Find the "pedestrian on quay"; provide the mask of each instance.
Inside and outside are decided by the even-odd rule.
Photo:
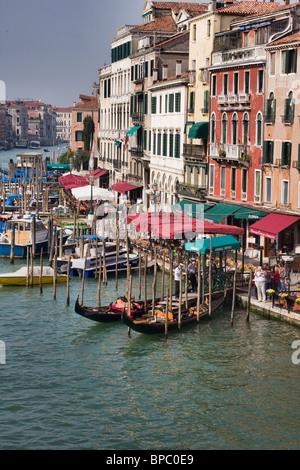
[[[274,273],[274,278],[273,283],[274,281],[273,289],[274,287],[275,292],[277,292],[279,287],[279,281],[280,279],[279,270],[278,266],[275,266]]]
[[[265,273],[260,265],[256,270],[254,279],[257,290],[257,297],[259,302],[264,301],[265,303],[266,299],[266,291],[265,282],[266,284]]]
[[[182,274],[181,264],[178,264],[176,268],[175,269],[174,275],[175,285],[175,296],[178,300],[179,297],[180,289],[180,282]]]
[[[284,266],[280,264],[279,267],[279,292],[285,292],[286,290],[285,284],[286,274],[286,270]]]
[[[192,290],[193,292],[197,292],[197,284],[196,271],[196,267],[195,260],[193,260],[189,263],[188,268],[188,275],[192,285]]]

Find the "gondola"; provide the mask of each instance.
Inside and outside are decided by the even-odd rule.
[[[156,309],[155,316],[146,316],[143,318],[135,319],[133,316],[129,316],[127,312],[123,308],[122,315],[122,319],[125,325],[126,325],[131,329],[144,334],[152,334],[165,332],[165,312]],[[197,323],[197,307],[192,307],[182,311],[181,318],[181,329],[193,323]],[[212,294],[212,300],[211,311],[212,313],[222,306],[225,299],[224,292]],[[178,313],[173,312],[168,314],[168,331],[178,329]],[[209,306],[206,304],[200,306],[200,319],[209,315]]]
[[[122,312],[125,307],[126,309],[127,301],[124,297],[117,300],[114,304],[112,302],[110,305],[101,307],[93,307],[81,306],[79,302],[79,297],[77,297],[75,308],[75,312],[81,316],[87,319],[97,322],[112,322],[121,321]],[[137,318],[142,316],[145,312],[144,307],[144,301],[132,301],[131,308],[131,314],[133,318]],[[147,301],[147,311],[151,306],[153,301]],[[157,303],[159,300],[157,298]]]

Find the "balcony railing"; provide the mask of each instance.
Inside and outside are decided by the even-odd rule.
[[[266,56],[266,52],[263,46],[254,46],[256,47],[245,48],[241,48],[217,52],[213,53],[212,60],[212,64],[213,66],[217,65],[233,63],[246,62],[250,62],[254,60],[263,60]]]
[[[206,186],[201,186],[191,185],[183,183],[179,183],[177,186],[177,193],[181,195],[186,196],[193,197],[199,199],[205,199],[207,192]]]
[[[133,112],[131,116],[132,117],[132,121],[136,123],[138,122],[140,123],[144,121],[144,113],[142,112]]]
[[[249,153],[249,146],[244,145],[224,144],[217,144],[219,145],[212,143],[214,144],[210,144],[210,157],[214,158],[218,158],[226,160],[234,160],[238,161],[241,160],[243,154],[245,151],[248,155]]]
[[[206,149],[204,145],[203,145],[183,144],[183,155],[186,157],[191,157],[203,160],[206,158]]]
[[[142,158],[143,156],[143,149],[140,147],[132,147],[130,150],[131,156],[137,158]]]

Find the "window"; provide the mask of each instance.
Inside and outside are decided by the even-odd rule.
[[[282,183],[281,201],[281,203],[284,205],[288,205],[289,197],[289,182],[285,180],[283,180]]]
[[[180,158],[180,134],[175,134],[175,146],[174,157],[176,158]]]
[[[203,111],[202,109],[203,114],[207,114],[209,111],[209,92],[210,91],[206,90],[204,92],[204,106]]]
[[[77,122],[79,123],[80,122],[81,124],[82,120],[82,114],[83,113],[79,112],[77,114]]]
[[[275,75],[275,58],[276,58],[275,54],[276,54],[275,52],[271,52],[270,55],[270,75]]]
[[[197,36],[196,31],[196,26],[194,23],[192,31],[192,40],[195,41],[196,41]]]
[[[174,151],[173,147],[174,143],[174,138],[173,133],[170,133],[169,136],[169,157],[173,157],[173,153]]]
[[[222,117],[222,143],[225,144],[227,143],[227,116],[225,112]]]
[[[77,142],[81,142],[83,137],[83,132],[81,131],[76,131],[75,134],[75,141]]]
[[[228,94],[228,74],[224,74],[223,77],[223,94],[226,95]]]
[[[148,147],[148,149],[149,153],[151,150],[151,131],[149,131]]]
[[[174,112],[174,94],[169,94],[169,112],[172,113]]]
[[[211,20],[208,20],[207,23],[207,37],[210,37],[211,33]]]
[[[270,177],[266,177],[265,184],[265,201],[271,203],[272,201],[272,178]]]
[[[248,47],[249,45],[249,32],[244,32],[243,35],[243,47]]]
[[[274,146],[274,142],[270,140],[266,140],[265,142],[264,140],[263,157],[263,163],[266,164],[273,164],[273,156]]]
[[[224,191],[225,191],[226,187],[226,168],[227,167],[223,166],[221,168],[221,172],[220,189]]]
[[[248,113],[245,113],[243,117],[243,144],[246,145],[248,144],[248,140],[249,126],[249,117]]]
[[[250,72],[248,71],[246,71],[244,77],[244,91],[245,93],[249,93],[250,89]]]
[[[189,102],[189,112],[192,113],[194,112],[195,97],[195,93],[193,90],[191,93],[190,91],[189,99],[190,97]]]
[[[153,155],[156,155],[156,133],[153,133],[153,137],[152,141],[153,147]]]
[[[282,146],[281,161],[281,165],[284,166],[290,166],[291,160],[291,142],[285,141],[283,143],[282,141]]]
[[[167,133],[164,133],[163,136],[163,156],[167,156]]]
[[[293,49],[291,50],[283,51],[282,54],[282,73],[285,74],[296,73],[297,71],[297,49]]]
[[[233,92],[235,95],[238,94],[239,90],[238,83],[239,85],[239,73],[237,72],[235,73],[234,74],[234,83]]]
[[[212,88],[211,90],[212,96],[216,96],[216,75],[213,75],[212,78]]]
[[[255,198],[255,202],[260,202],[261,192],[261,170],[255,170],[255,192],[254,190]]]
[[[146,150],[147,148],[147,130],[143,130],[143,150]]]
[[[209,180],[209,192],[212,193],[214,192],[214,186],[215,170],[215,165],[211,164],[210,163]]]
[[[286,124],[293,124],[294,120],[294,103],[293,94],[292,90],[289,94],[287,99],[285,99],[284,106],[284,112],[283,123]]]
[[[246,194],[247,192],[247,181],[248,173],[247,169],[242,169],[242,193]]]
[[[157,155],[159,155],[160,157],[161,153],[161,133],[158,133],[157,136]]]
[[[233,167],[231,169],[231,191],[236,191],[236,169],[237,168]]]
[[[276,99],[274,98],[274,94],[272,91],[269,96],[269,99],[266,100],[265,107],[265,120],[266,124],[274,124],[276,116]]]
[[[262,114],[259,112],[257,116],[256,127],[256,144],[257,146],[261,146],[262,144]]]
[[[237,128],[238,120],[237,113],[235,113],[233,114],[232,123],[232,144],[235,145],[237,144]]]
[[[154,64],[154,60],[153,58],[150,62],[150,76],[153,77]]]
[[[156,112],[156,97],[152,97],[151,100],[151,110],[152,114],[155,114]]]
[[[147,92],[144,96],[144,114],[146,114],[147,116],[148,112],[148,95]]]
[[[181,93],[175,93],[175,112],[180,112],[181,110]]]
[[[215,121],[216,117],[215,119],[215,114],[212,114],[211,119],[211,143],[215,143]]]
[[[258,70],[258,79],[257,92],[259,93],[263,93],[263,87],[264,71],[262,70]]]

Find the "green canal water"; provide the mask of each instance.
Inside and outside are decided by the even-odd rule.
[[[230,304],[211,318],[180,332],[170,333],[167,340],[162,336],[145,336],[132,331],[130,338],[123,323],[109,324],[98,324],[80,317],[73,311],[77,295],[81,295],[81,279],[71,278],[71,305],[66,307],[66,285],[57,285],[57,299],[53,300],[53,288],[44,286],[42,295],[37,288],[0,288],[0,341],[5,343],[5,364],[0,364],[0,449],[133,450],[272,449],[298,449],[300,444],[299,431],[300,416],[299,407],[300,366],[292,363],[292,343],[300,338],[299,329],[252,314],[249,325],[245,320],[245,312],[236,310],[234,324],[230,326]],[[117,293],[114,278],[109,278],[108,285],[102,287],[102,304],[108,303],[125,292],[125,276],[119,278],[119,288]],[[97,305],[97,283],[93,278],[85,281],[84,300],[85,305]],[[12,266],[5,260],[0,260],[0,271],[5,272],[18,269],[23,263],[19,261]],[[135,275],[133,285],[134,294],[138,296],[138,281]],[[151,275],[147,290],[151,293]]]

